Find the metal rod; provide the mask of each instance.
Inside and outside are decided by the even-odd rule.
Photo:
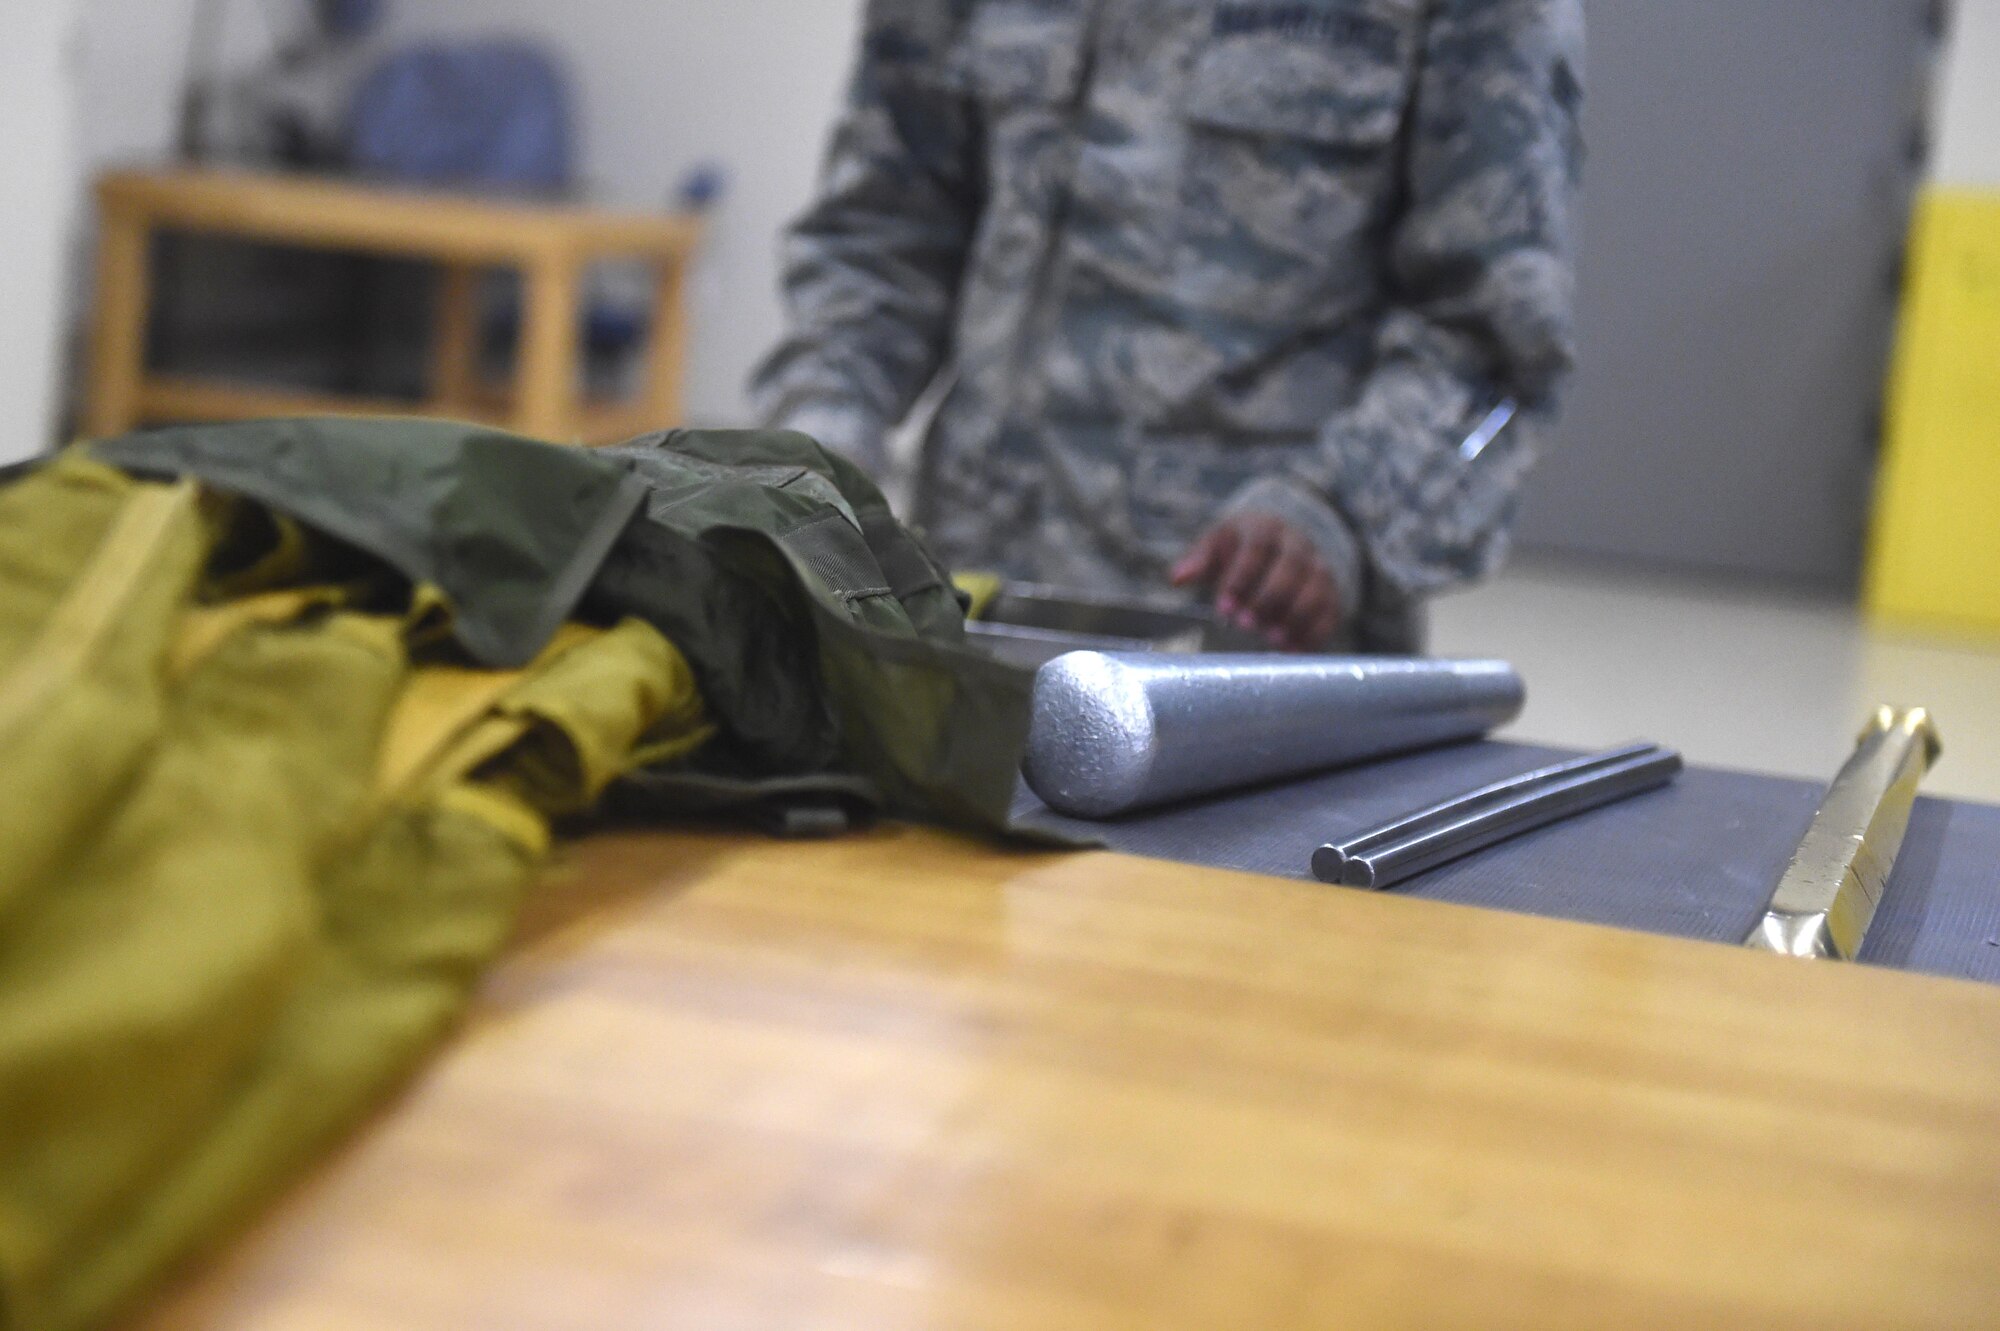
[[[1461,443],[1459,451],[1462,460],[1469,462],[1480,456],[1517,414],[1518,408],[1515,399],[1506,398],[1493,408]]]
[[[1746,946],[1803,958],[1853,959],[1859,954],[1899,852],[1920,781],[1942,750],[1933,720],[1924,708],[1879,707],[1858,739],[1856,751],[1842,767],[1774,892],[1766,912],[1744,940]]]
[[[1038,673],[1024,772],[1031,789],[1051,808],[1074,817],[1105,818],[1157,804],[1279,779],[1359,760],[1478,736],[1516,717],[1524,702],[1524,684],[1510,665],[1499,661],[1447,661],[1413,658],[1074,652],[1050,662]]]
[[[1438,865],[1590,809],[1663,785],[1682,769],[1679,754],[1654,744],[1640,743],[1540,769],[1471,792],[1336,845],[1322,846],[1312,859],[1313,871],[1321,880],[1356,887],[1383,889]]]
[[[1468,814],[1519,793],[1540,788],[1569,775],[1605,769],[1637,755],[1661,752],[1659,745],[1642,741],[1518,774],[1437,803],[1340,843],[1323,845],[1315,856],[1315,872],[1326,882],[1339,882],[1339,868],[1344,859],[1393,843],[1436,826],[1443,821]],[[1331,873],[1318,873],[1318,866],[1324,861]]]

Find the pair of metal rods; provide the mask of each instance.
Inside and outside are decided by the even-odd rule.
[[[1342,842],[1321,846],[1312,857],[1312,872],[1323,882],[1380,890],[1448,861],[1570,816],[1666,784],[1682,769],[1680,754],[1652,743],[1636,743],[1539,769],[1480,788]]]

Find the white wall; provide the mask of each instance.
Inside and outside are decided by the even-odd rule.
[[[809,198],[829,121],[837,105],[852,53],[860,0],[401,0],[387,38],[392,42],[428,35],[529,34],[561,54],[569,66],[580,98],[583,171],[598,199],[641,209],[663,206],[690,165],[713,158],[729,171],[729,190],[713,217],[710,238],[694,288],[688,413],[696,423],[744,424],[743,381],[780,330],[775,244],[783,225]]]
[[[115,166],[163,164],[173,157],[178,136],[182,94],[189,66],[195,0],[74,0],[80,20],[73,82],[80,105],[77,140],[86,171],[93,172]],[[283,5],[252,0],[222,0],[218,49],[206,55],[223,73],[255,67],[268,59],[278,37],[276,23],[286,16]]]
[[[72,0],[37,0],[13,10],[0,49],[0,87],[6,90],[6,110],[0,117],[0,405],[0,464],[17,461],[44,451],[52,439],[69,231],[79,179],[73,142],[71,69],[76,12]]]
[[[2000,188],[2000,0],[1957,0],[1952,39],[1945,59],[1939,98],[1939,119],[1933,170],[1934,179],[1943,184]]]
[[[162,162],[171,155],[177,129],[180,89],[186,66],[193,0],[81,0],[82,27],[77,75],[83,109],[78,134],[82,156],[91,169]]]

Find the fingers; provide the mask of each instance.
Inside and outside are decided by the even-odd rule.
[[[1333,637],[1342,619],[1337,587],[1329,573],[1320,567],[1294,603],[1288,623],[1286,645],[1294,650],[1312,651],[1324,649]]]
[[[1311,621],[1304,636],[1294,644],[1298,651],[1318,651],[1326,648],[1331,642],[1341,623],[1339,608],[1335,605]]]
[[[1212,529],[1197,540],[1169,576],[1173,586],[1212,582],[1224,562],[1233,555],[1239,542],[1238,534],[1232,525],[1224,524]]]
[[[1274,648],[1307,651],[1320,649],[1333,639],[1343,615],[1336,584],[1309,540],[1280,519],[1251,513],[1226,520],[1200,538],[1170,573],[1175,586],[1199,583],[1211,586],[1217,610],[1244,630],[1263,634]]]
[[[1304,651],[1319,649],[1330,640],[1339,622],[1338,593],[1332,578],[1308,546],[1284,553],[1268,573],[1252,606],[1256,626],[1275,648]]]
[[[1293,620],[1295,605],[1307,591],[1317,571],[1317,562],[1296,537],[1288,533],[1279,540],[1277,552],[1260,582],[1247,598],[1247,609],[1260,626],[1270,631],[1279,631]]]
[[[1238,616],[1249,612],[1249,602],[1280,553],[1286,529],[1282,523],[1272,519],[1252,517],[1224,526],[1237,528],[1239,535],[1237,547],[1225,563],[1216,584],[1216,605],[1225,616]]]

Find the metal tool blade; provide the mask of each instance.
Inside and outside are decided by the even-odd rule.
[[[1856,751],[1841,769],[1773,894],[1767,910],[1744,941],[1746,946],[1797,957],[1851,960],[1858,955],[1899,853],[1920,780],[1942,752],[1937,729],[1925,708],[1880,707],[1859,738]]]
[[[1469,462],[1480,456],[1494,441],[1516,416],[1519,406],[1513,398],[1506,398],[1496,405],[1461,443],[1459,450],[1461,459]]]

